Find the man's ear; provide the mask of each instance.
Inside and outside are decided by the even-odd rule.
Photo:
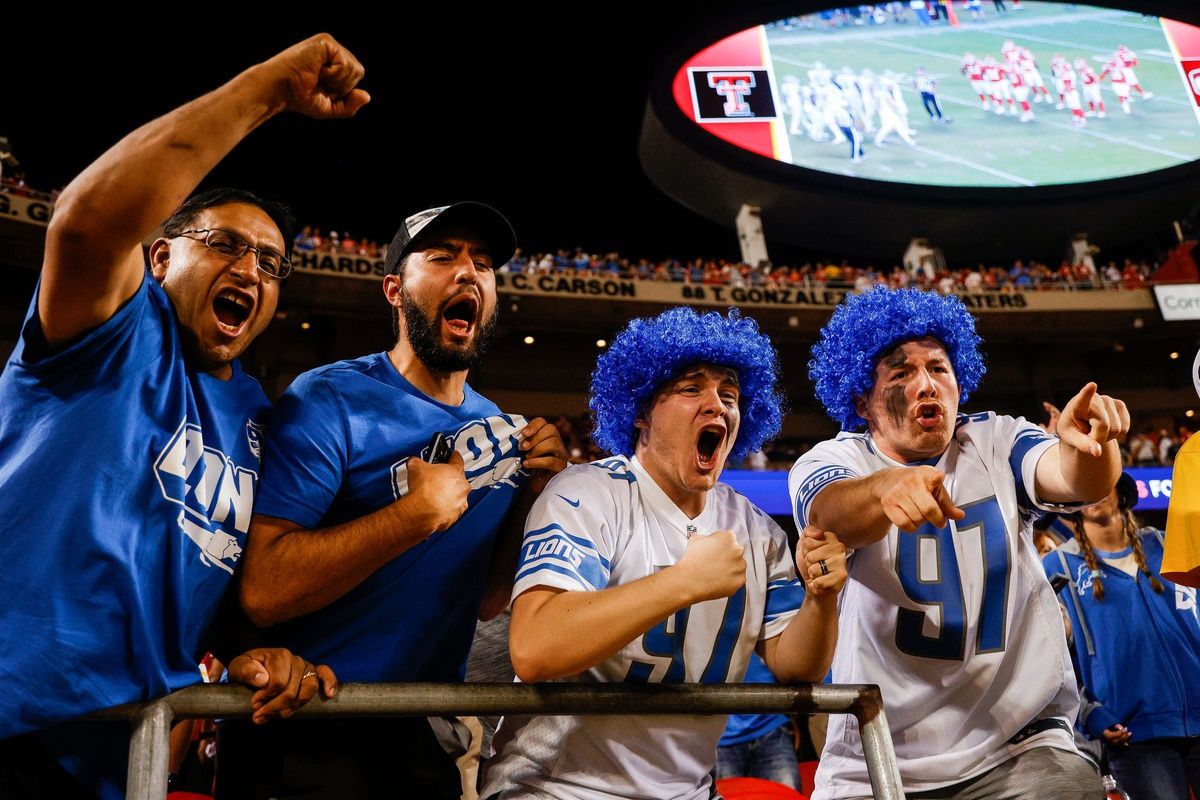
[[[869,423],[871,420],[868,411],[868,404],[865,396],[861,395],[855,398],[855,410],[858,415]]]
[[[399,276],[394,274],[389,274],[384,276],[382,284],[382,288],[388,303],[393,307],[398,309],[402,307],[401,281]]]
[[[170,244],[168,239],[164,238],[158,238],[152,244],[149,249],[149,256],[151,271],[154,278],[161,284],[164,279],[169,265],[170,249]]]

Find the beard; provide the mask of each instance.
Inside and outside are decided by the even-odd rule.
[[[498,315],[498,307],[494,308],[489,317],[480,323],[471,342],[463,348],[446,348],[440,340],[441,307],[436,315],[429,315],[412,297],[405,288],[401,287],[402,310],[404,321],[404,332],[415,354],[432,372],[457,372],[467,370],[477,365],[485,354],[494,336]]]

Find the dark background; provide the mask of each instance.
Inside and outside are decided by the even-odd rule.
[[[244,184],[292,203],[302,222],[384,242],[391,238],[401,217],[423,208],[470,197],[492,203],[510,215],[526,253],[581,246],[589,252],[617,251],[628,257],[740,257],[732,220],[725,226],[690,211],[649,182],[639,163],[638,143],[653,75],[675,55],[754,23],[824,7],[825,3],[637,3],[620,0],[602,4],[516,4],[449,2],[385,6],[355,2],[324,3],[161,4],[133,8],[111,4],[78,11],[53,3],[28,4],[7,14],[3,69],[0,73],[0,135],[7,136],[33,188],[59,188],[126,132],[314,32],[327,31],[352,50],[367,67],[363,85],[374,98],[354,120],[314,121],[290,114],[271,121],[248,138],[212,173],[211,182]],[[1104,241],[1107,256],[1150,253],[1171,244],[1171,219],[1154,219],[1126,243]],[[774,239],[768,226],[768,243],[775,263],[794,263],[818,256],[856,258],[852,248],[799,247]],[[1191,0],[1162,0],[1137,7],[1196,22],[1200,12]],[[898,262],[908,239],[897,236],[893,257]],[[953,261],[954,242],[939,242]],[[1059,251],[1027,255],[1057,260]]]
[[[7,136],[33,189],[59,188],[124,134],[311,34],[328,31],[360,57],[373,100],[354,119],[320,121],[284,114],[255,131],[216,168],[209,182],[243,184],[292,203],[301,222],[379,241],[389,241],[403,215],[464,198],[493,203],[511,218],[526,253],[568,248],[646,258],[740,258],[736,232],[665,195],[643,172],[638,150],[655,75],[701,47],[752,24],[825,7],[815,2],[718,4],[613,2],[600,5],[441,3],[383,9],[353,0],[334,4],[216,4],[70,10],[52,3],[24,7],[8,16],[0,81],[0,135]],[[1196,403],[1189,367],[1200,341],[1200,323],[1163,323],[1155,313],[981,314],[989,374],[967,411],[989,408],[1041,420],[1043,399],[1062,404],[1088,379],[1128,401],[1140,419],[1171,427]],[[583,415],[597,338],[610,340],[631,315],[657,312],[648,305],[554,298],[505,300],[494,349],[469,380],[504,407],[540,415]],[[391,346],[390,315],[377,283],[300,275],[286,290],[277,320],[246,354],[245,364],[274,398],[304,369]],[[792,265],[817,257],[891,266],[855,251],[853,225],[873,225],[866,186],[811,200],[796,201],[792,209],[814,246],[802,247],[779,241],[780,226],[764,228],[773,261]],[[780,349],[784,386],[791,408],[784,435],[819,439],[837,430],[814,404],[806,360],[824,316],[758,308],[753,312]],[[41,253],[34,226],[12,223],[22,241],[0,229],[0,264],[7,274],[0,295],[0,346],[11,347],[31,294]],[[1120,201],[1136,234],[1120,243],[1098,230],[1102,261],[1128,254],[1153,260],[1175,241],[1171,221],[1117,186],[1111,197],[1095,191],[1097,202]],[[992,228],[1028,231],[1063,224],[1064,207],[1011,204],[997,192],[948,194],[936,213],[958,221],[988,204]],[[1200,24],[1200,6],[1192,0],[1158,0],[1137,8]],[[1200,202],[1197,180],[1178,180],[1164,193],[1174,206],[1185,211]],[[964,224],[960,237],[939,241],[949,261],[979,240],[980,228]],[[917,230],[894,224],[904,202],[885,212],[896,233],[893,264]],[[797,198],[811,195],[819,179],[796,170],[792,188]],[[1048,251],[1022,254],[1057,265],[1058,236]],[[998,251],[990,263],[1007,263]]]

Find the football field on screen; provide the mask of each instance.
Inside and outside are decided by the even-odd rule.
[[[983,3],[984,19],[974,22],[959,1],[954,3],[958,27],[941,22],[921,27],[905,4],[903,22],[843,27],[835,31],[767,28],[770,59],[777,88],[789,73],[806,84],[809,70],[819,61],[836,76],[846,66],[857,75],[868,68],[878,77],[890,71],[903,91],[916,147],[910,147],[892,133],[881,148],[874,145],[872,132],[864,135],[865,162],[849,164],[849,144],[813,141],[804,133],[789,136],[792,163],[828,172],[894,182],[958,186],[1037,186],[1099,180],[1152,171],[1200,158],[1200,127],[1158,19],[1135,13],[1078,5],[1026,2],[1021,9],[998,16],[990,2]],[[981,60],[989,54],[1002,65],[1001,46],[1007,39],[1032,50],[1052,102],[1031,103],[1035,119],[1021,124],[1019,116],[983,110],[978,96],[959,68],[966,51]],[[1050,69],[1051,56],[1059,52],[1072,63],[1082,56],[1098,75],[1120,44],[1131,48],[1140,60],[1135,69],[1140,85],[1155,96],[1145,100],[1132,90],[1129,115],[1123,112],[1107,77],[1101,84],[1107,116],[1087,118],[1085,127],[1073,126],[1071,111],[1054,109],[1058,99]],[[913,75],[919,66],[938,79],[938,96],[949,124],[930,120],[913,85]]]

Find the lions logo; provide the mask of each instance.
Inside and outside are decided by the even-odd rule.
[[[519,433],[528,422],[523,416],[499,415],[466,423],[449,437],[453,448],[463,458],[465,475],[472,491],[481,488],[517,487],[519,479],[527,473],[522,469]],[[391,473],[393,496],[398,499],[408,492],[407,464],[412,455],[392,464]]]
[[[1077,573],[1076,581],[1078,594],[1082,597],[1092,587],[1094,574],[1086,564],[1080,564]],[[1096,575],[1100,577],[1107,577],[1102,569],[1097,571]]]

